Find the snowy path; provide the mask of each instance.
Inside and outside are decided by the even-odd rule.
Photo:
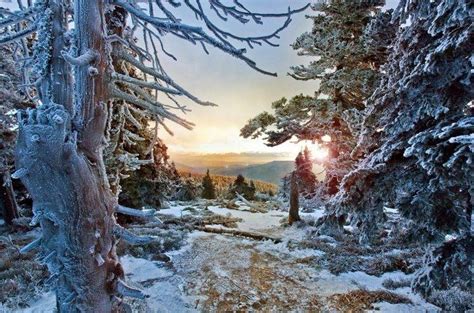
[[[208,209],[216,214],[241,218],[237,225],[240,230],[263,233],[274,237],[283,238],[283,242],[258,241],[224,235],[195,231],[188,236],[185,245],[179,250],[166,253],[172,260],[167,263],[136,258],[128,255],[121,258],[128,281],[143,289],[149,297],[145,302],[136,300],[131,303],[135,312],[226,312],[233,311],[282,312],[334,312],[329,303],[330,295],[359,289],[374,290],[383,290],[382,282],[388,278],[399,279],[407,276],[401,272],[386,273],[380,277],[371,276],[362,272],[344,273],[336,276],[316,265],[313,259],[325,253],[316,249],[288,248],[288,241],[296,242],[303,239],[307,230],[303,227],[283,227],[280,222],[287,217],[285,212],[275,211],[264,213],[251,213],[242,205],[238,211],[209,205]],[[405,287],[397,289],[396,293],[403,295],[412,300],[413,304],[390,304],[385,301],[374,305],[383,312],[436,312],[435,308],[427,304]],[[48,306],[54,306],[54,295],[47,293],[26,312],[49,312]],[[174,205],[169,209],[160,211],[161,214],[179,217],[192,214],[193,210],[186,210],[189,206]],[[313,213],[301,214],[303,219],[318,219],[322,214],[321,210]],[[218,228],[223,226],[210,225]]]
[[[124,264],[131,280],[146,285],[151,280],[155,281],[145,291],[151,296],[147,301],[151,312],[203,312],[254,311],[275,312],[286,311],[309,312],[328,311],[327,298],[331,295],[358,289],[376,290],[383,289],[382,282],[388,278],[399,278],[407,275],[400,272],[387,273],[380,277],[371,276],[361,272],[346,273],[336,276],[311,264],[312,258],[320,255],[324,252],[312,249],[289,250],[287,246],[288,240],[301,240],[305,234],[305,229],[280,227],[280,221],[288,216],[285,212],[273,211],[266,213],[252,213],[242,207],[238,210],[216,207],[207,208],[217,214],[241,218],[238,226],[240,230],[264,233],[286,239],[277,245],[270,241],[261,242],[252,240],[202,232],[193,232],[182,249],[168,254],[172,260],[173,267],[166,270],[168,274],[163,273],[163,267],[156,267],[155,271],[148,269],[148,265],[142,264],[148,274],[143,275],[142,270],[135,265],[139,263],[153,262],[128,257]],[[430,306],[412,294],[409,288],[397,289],[398,294],[407,295],[415,305],[381,303],[377,305],[383,312],[417,312],[430,310]],[[183,207],[173,207],[159,213],[181,216]],[[301,214],[304,219],[319,218],[322,214],[321,210],[307,214]]]

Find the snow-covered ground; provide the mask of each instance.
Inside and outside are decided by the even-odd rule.
[[[187,237],[185,245],[178,250],[167,252],[170,262],[152,261],[127,255],[120,257],[129,283],[141,288],[148,296],[145,303],[139,301],[131,302],[136,312],[217,312],[242,310],[247,311],[316,311],[326,310],[333,311],[328,304],[328,300],[331,295],[362,289],[372,291],[385,289],[382,283],[389,278],[397,280],[410,277],[400,271],[382,274],[379,278],[362,272],[351,272],[334,275],[313,262],[314,258],[322,256],[325,252],[311,248],[301,248],[288,244],[300,241],[305,237],[308,231],[307,227],[283,226],[281,222],[286,219],[287,213],[279,211],[271,211],[264,213],[251,213],[243,203],[237,210],[213,206],[207,207],[212,213],[242,219],[237,224],[239,230],[255,233],[263,233],[283,240],[277,243],[271,240],[261,241],[199,231],[194,231]],[[382,302],[375,304],[373,308],[385,312],[436,312],[437,308],[428,304],[412,293],[409,287],[395,289],[394,292],[411,300],[413,304],[393,304]],[[30,308],[20,312],[51,312],[55,305],[54,293],[49,292],[32,302]],[[180,205],[174,204],[169,209],[161,210],[158,214],[181,218],[205,209],[202,205],[196,206],[189,210],[190,205]],[[311,213],[301,213],[302,219],[316,219],[322,216],[322,211],[315,211]],[[220,224],[209,227],[221,228]]]

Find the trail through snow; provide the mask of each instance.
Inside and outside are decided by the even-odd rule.
[[[349,272],[336,276],[311,263],[313,257],[321,256],[324,252],[318,250],[289,248],[287,242],[302,240],[306,231],[304,227],[283,227],[280,222],[288,215],[283,211],[270,211],[266,213],[251,213],[242,205],[239,210],[234,210],[210,205],[209,210],[216,214],[242,218],[237,227],[243,231],[260,232],[284,239],[283,242],[259,241],[198,231],[190,233],[185,244],[181,249],[166,253],[172,260],[167,263],[147,260],[126,255],[120,258],[129,282],[142,289],[149,297],[145,303],[138,301],[132,303],[135,312],[204,312],[253,311],[276,312],[285,311],[306,312],[335,311],[328,308],[327,298],[332,295],[358,289],[383,290],[382,282],[388,278],[397,279],[409,277],[401,272],[387,273],[380,277],[371,276],[361,272]],[[411,299],[414,304],[392,304],[383,302],[374,306],[383,312],[435,312],[436,308],[429,305],[411,292],[409,288],[400,288],[395,291]],[[55,305],[53,293],[47,293],[24,312],[50,312]],[[174,205],[159,213],[180,217],[193,212],[185,209],[190,206]],[[323,215],[321,210],[310,213],[301,213],[303,219],[316,219]]]

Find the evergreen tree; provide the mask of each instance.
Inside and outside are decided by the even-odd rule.
[[[14,59],[13,47],[3,45],[0,49],[1,58],[0,59],[0,152],[0,213],[7,224],[12,225],[13,219],[19,217],[18,207],[11,177],[11,173],[14,168],[14,147],[16,139],[16,110],[26,107],[25,95],[17,91],[21,82],[21,76],[15,64]]]
[[[329,151],[328,159],[325,163],[327,192],[334,195],[342,178],[352,168],[354,161],[350,154],[355,146],[365,112],[367,99],[374,91],[380,78],[379,68],[386,58],[387,52],[381,45],[376,48],[368,44],[364,31],[375,15],[380,14],[380,7],[385,1],[361,1],[331,0],[316,4],[311,8],[319,14],[310,17],[313,21],[313,28],[311,32],[307,32],[298,37],[293,47],[301,55],[315,57],[309,66],[297,66],[292,68],[291,76],[299,80],[320,80],[320,87],[314,96],[298,95],[289,100],[282,98],[272,104],[273,113],[264,112],[249,121],[241,130],[241,136],[255,138],[264,135],[268,146],[276,146],[289,140],[294,136],[301,140],[317,141],[321,145],[326,146]],[[331,141],[321,140],[325,136],[329,136]]]
[[[376,41],[390,29],[397,29],[393,47],[381,84],[369,101],[368,113],[364,122],[358,146],[353,153],[363,157],[357,167],[344,178],[341,189],[330,207],[332,211],[325,226],[331,223],[340,227],[335,221],[344,222],[343,216],[352,215],[351,223],[360,228],[360,239],[364,242],[377,240],[385,218],[384,206],[396,208],[404,218],[390,234],[403,240],[424,241],[443,241],[445,235],[455,233],[461,236],[470,232],[474,194],[473,157],[472,151],[474,122],[472,100],[474,96],[470,58],[472,51],[472,37],[465,35],[472,32],[472,21],[467,1],[450,1],[443,5],[427,0],[415,2],[401,1],[398,8],[384,26],[371,28],[371,37]],[[411,22],[405,25],[408,18]]]
[[[202,198],[207,199],[215,199],[216,197],[216,193],[214,184],[209,172],[209,169],[208,169],[205,176],[203,177],[202,184],[202,195],[201,193]]]
[[[256,187],[253,180],[251,180],[250,183],[248,190],[246,194],[246,197],[249,199],[255,199],[256,191]]]
[[[239,174],[232,185],[229,193],[229,197],[231,198],[235,197],[236,193],[238,193],[243,196],[248,200],[254,200],[255,196],[256,188],[253,182],[252,180],[250,184],[250,185],[246,182],[245,178],[243,175]]]
[[[344,178],[340,190],[328,207],[329,211],[321,230],[325,232],[333,232],[338,228],[340,232],[347,216],[351,216],[350,223],[358,229],[361,242],[376,242],[382,233],[381,227],[385,219],[384,207],[388,206],[398,210],[401,218],[390,232],[388,239],[419,243],[428,242],[432,248],[425,256],[424,263],[416,273],[412,287],[430,301],[447,311],[460,312],[472,309],[472,282],[468,268],[474,246],[471,230],[474,189],[473,135],[474,127],[472,60],[472,4],[468,1],[418,1],[402,0],[391,19],[377,21],[369,31],[374,43],[383,42],[388,30],[395,29],[394,44],[379,87],[369,101],[368,113],[363,125],[358,145],[353,153],[361,157],[357,167]],[[446,241],[447,233],[456,239]]]
[[[316,176],[313,171],[313,162],[310,151],[306,145],[304,150],[298,154],[295,160],[295,171],[294,171],[299,193],[306,198],[310,198],[314,196],[315,191],[317,182]]]
[[[182,201],[192,201],[196,199],[199,195],[199,191],[200,187],[196,181],[192,178],[190,177],[186,179],[184,179],[184,180],[179,186],[174,196],[174,199]]]

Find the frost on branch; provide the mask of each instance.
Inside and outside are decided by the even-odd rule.
[[[463,237],[448,241],[426,254],[425,257],[423,267],[415,273],[416,278],[413,283],[413,288],[418,292],[435,304],[447,311],[454,312],[463,312],[473,308],[474,302],[474,297],[472,293],[473,282],[472,271],[472,257],[474,254],[474,239],[471,234]]]
[[[185,97],[200,105],[213,106],[210,102],[201,100],[172,79],[161,66],[160,56],[175,58],[163,45],[162,38],[166,34],[199,45],[206,53],[209,46],[218,49],[244,62],[252,68],[266,74],[274,74],[261,69],[245,55],[246,50],[236,44],[276,46],[273,41],[290,22],[292,15],[305,9],[290,10],[280,14],[253,13],[242,5],[228,6],[217,0],[209,2],[218,19],[232,19],[240,23],[253,22],[260,25],[265,19],[283,19],[282,26],[267,35],[241,37],[227,32],[216,25],[198,1],[182,1],[183,6],[196,15],[199,26],[192,26],[175,17],[173,12],[180,2],[151,1],[143,8],[141,1],[38,0],[33,6],[29,0],[25,8],[19,0],[19,11],[2,10],[0,18],[0,44],[13,44],[23,71],[23,85],[26,95],[34,102],[37,108],[20,113],[20,124],[16,158],[17,167],[24,170],[16,174],[25,184],[33,199],[34,222],[38,222],[42,230],[40,260],[47,264],[51,275],[49,281],[55,285],[58,311],[110,312],[116,310],[122,296],[142,296],[141,292],[130,289],[123,281],[124,273],[115,251],[116,234],[135,242],[144,242],[127,231],[117,231],[115,217],[121,180],[132,172],[157,162],[166,163],[166,147],[158,141],[157,133],[147,130],[150,120],[171,133],[166,124],[168,120],[190,129],[195,125],[179,115],[190,110],[180,104],[177,97]],[[105,166],[104,154],[114,162]],[[170,173],[175,167],[165,164]]]

